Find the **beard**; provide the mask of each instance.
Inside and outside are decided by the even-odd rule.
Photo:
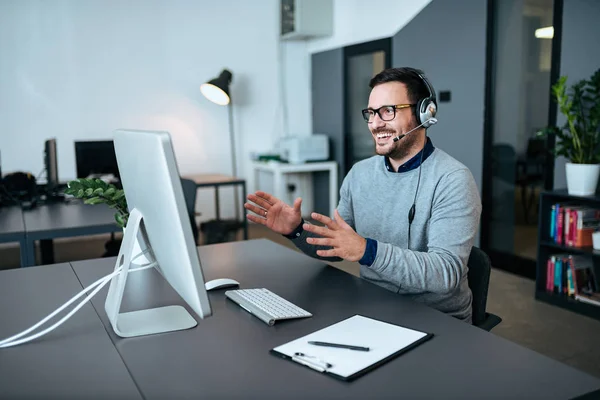
[[[373,135],[375,135],[375,153],[393,159],[401,159],[405,157],[410,153],[412,148],[416,146],[420,136],[413,134],[418,132],[413,132],[402,138],[397,142],[393,142],[394,137],[398,136],[398,132],[394,130],[390,130],[389,128],[383,128],[372,131]],[[390,143],[383,146],[378,146],[376,135],[380,133],[389,133],[393,136],[389,139]]]

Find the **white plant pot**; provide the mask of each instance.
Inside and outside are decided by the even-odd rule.
[[[600,231],[597,231],[592,234],[593,244],[593,248],[596,250],[600,250]]]
[[[138,233],[138,237],[135,238],[133,247],[132,256],[132,263],[135,264],[140,265],[150,263],[150,260],[145,256],[147,255],[141,255],[136,258],[136,256],[142,253],[142,249],[140,245],[139,235]],[[125,235],[125,231],[126,229],[124,226],[123,231],[123,235]]]
[[[572,195],[586,196],[595,194],[597,184],[600,173],[600,164],[584,164],[566,163],[566,174],[568,193]]]

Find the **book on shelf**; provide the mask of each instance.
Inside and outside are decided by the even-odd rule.
[[[597,306],[600,306],[600,294],[598,293],[593,293],[589,295],[584,294],[580,294],[575,296],[575,299],[579,301]]]
[[[549,236],[555,243],[566,246],[579,248],[592,246],[592,233],[600,228],[600,209],[593,207],[586,206],[572,202],[565,202],[563,203],[556,203],[551,206],[550,215],[550,229]]]
[[[572,298],[579,301],[586,302],[591,304],[600,305],[600,276],[595,269],[594,263],[592,257],[588,256],[575,255],[566,253],[559,253],[548,256],[546,267],[546,292]]]

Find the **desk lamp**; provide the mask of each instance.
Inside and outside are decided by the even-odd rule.
[[[229,88],[232,78],[232,74],[228,69],[223,69],[219,76],[201,85],[200,89],[203,95],[209,100],[219,105],[228,105],[230,140],[232,163],[232,173],[233,177],[237,177],[236,157],[233,121],[233,113]],[[235,206],[236,219],[239,215],[238,204],[237,187],[234,188]]]

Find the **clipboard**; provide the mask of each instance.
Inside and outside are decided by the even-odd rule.
[[[355,315],[339,322],[271,349],[270,354],[285,359],[340,380],[351,381],[384,364],[390,360],[416,347],[432,338],[433,334],[419,331],[360,315]],[[312,345],[308,341],[313,341],[344,344],[354,346],[368,347],[369,351],[360,351],[342,348]]]

